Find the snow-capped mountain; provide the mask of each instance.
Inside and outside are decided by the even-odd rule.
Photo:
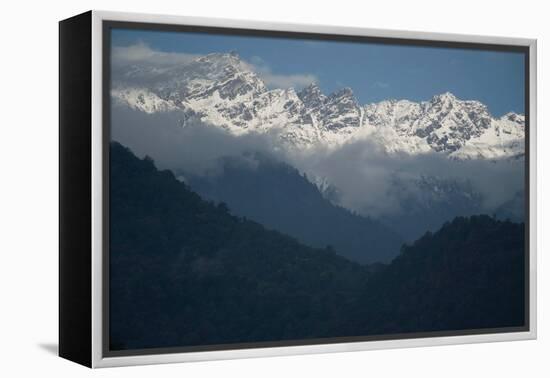
[[[434,96],[431,100],[417,103],[406,100],[390,100],[361,106],[350,88],[345,88],[327,96],[314,83],[297,93],[294,89],[269,89],[251,67],[234,53],[213,53],[176,66],[169,67],[135,66],[128,70],[120,79],[113,82],[112,95],[114,102],[148,113],[175,111],[184,112],[183,120],[193,116],[202,121],[225,129],[235,135],[250,133],[268,133],[278,138],[284,146],[303,150],[320,145],[332,148],[360,140],[370,140],[389,153],[418,154],[432,152],[443,153],[454,159],[496,159],[521,157],[524,153],[524,116],[510,113],[500,118],[492,117],[486,106],[477,101],[463,101],[448,93]]]
[[[524,152],[524,116],[510,113],[498,119],[491,116],[486,106],[477,101],[461,101],[449,92],[434,97],[429,101],[417,103],[405,100],[397,101],[393,100],[367,105],[365,109],[366,124],[374,126],[373,137],[381,139],[381,143],[390,151],[401,151],[414,153],[435,151],[448,153],[450,157],[459,159],[478,158],[486,158],[491,159],[522,156]]]

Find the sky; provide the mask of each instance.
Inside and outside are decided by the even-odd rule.
[[[112,49],[134,47],[150,53],[171,53],[163,55],[170,57],[201,55],[217,52],[237,52],[241,58],[250,64],[264,80],[269,87],[293,87],[299,89],[312,82],[316,82],[325,94],[350,86],[361,105],[389,99],[406,99],[414,101],[425,101],[438,94],[450,92],[462,100],[477,100],[487,105],[490,112],[497,117],[511,111],[524,114],[524,56],[520,53],[396,45],[318,40],[306,40],[285,38],[241,36],[182,32],[146,31],[123,29],[113,29],[112,34]]]

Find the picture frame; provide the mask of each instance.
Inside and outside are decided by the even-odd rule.
[[[536,40],[528,39],[447,34],[314,25],[306,25],[101,11],[90,11],[60,22],[59,78],[60,176],[59,317],[59,356],[89,367],[104,367],[320,353],[534,339],[536,335],[536,249],[537,200],[536,75],[537,69]],[[511,51],[522,55],[524,67],[524,104],[525,124],[523,165],[525,197],[523,266],[524,280],[524,323],[518,326],[403,332],[314,337],[295,339],[265,339],[198,345],[125,348],[114,348],[110,332],[110,307],[114,301],[110,291],[110,222],[111,191],[110,160],[113,117],[112,92],[113,72],[112,33],[114,29],[175,33],[190,33],[285,39],[344,43],[409,46],[442,49],[466,49],[474,51]]]

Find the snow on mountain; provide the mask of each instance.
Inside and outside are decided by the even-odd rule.
[[[320,145],[335,149],[346,143],[366,139],[375,143],[388,153],[403,153],[413,155],[432,152],[444,153],[453,159],[496,159],[521,157],[524,153],[524,116],[510,113],[500,118],[494,118],[483,104],[477,101],[463,101],[448,93],[435,96],[430,100],[418,103],[406,100],[389,100],[361,106],[348,87],[326,96],[315,83],[296,93],[294,89],[268,89],[259,76],[234,53],[213,53],[176,66],[168,67],[136,66],[129,69],[121,80],[114,80],[112,95],[115,104],[125,104],[134,109],[148,113],[172,111],[179,111],[238,135],[251,132],[268,133],[277,137],[285,147],[304,149]]]
[[[489,159],[512,158],[521,158],[524,154],[525,120],[524,116],[513,113],[509,113],[498,119],[491,119],[491,126],[482,134],[466,141],[462,148],[450,154],[452,158],[462,159],[483,158]]]
[[[162,99],[156,94],[146,89],[140,88],[133,88],[121,88],[113,89],[112,94],[113,99],[118,103],[125,104],[136,110],[139,110],[149,114],[158,112],[173,111],[179,109],[176,105],[169,101]]]
[[[311,84],[298,93],[298,95],[304,104],[309,110],[313,110],[321,108],[327,101],[328,97],[324,95],[319,87],[315,83],[311,83]]]
[[[460,159],[485,158],[494,159],[519,156],[523,154],[524,124],[524,117],[513,113],[508,114],[499,119],[493,118],[485,105],[477,101],[466,101],[460,100],[450,93],[434,96],[430,101],[416,103],[405,100],[399,101],[384,101],[380,103],[365,106],[367,123],[377,129],[374,133],[375,137],[381,138],[387,150],[392,152],[399,151],[414,153],[418,153],[435,151],[447,153],[451,158]]]
[[[321,139],[324,143],[330,146],[338,146],[350,140],[360,129],[363,116],[363,110],[354,96],[351,88],[344,88],[327,96],[324,95],[316,84],[311,84],[300,92],[298,95],[304,104],[311,118],[313,123],[322,134]]]

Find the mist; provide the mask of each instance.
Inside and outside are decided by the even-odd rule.
[[[524,160],[508,161],[465,160],[461,161],[448,159],[445,155],[436,153],[413,156],[395,154],[389,155],[367,140],[360,140],[333,150],[320,147],[301,151],[281,148],[276,135],[248,133],[237,137],[218,127],[206,124],[198,120],[186,119],[183,127],[183,113],[178,111],[172,112],[148,114],[113,104],[111,138],[130,148],[138,157],[151,156],[159,168],[172,170],[177,174],[184,172],[196,175],[213,175],[223,173],[220,158],[230,156],[246,156],[250,160],[252,151],[289,163],[311,178],[321,178],[329,183],[338,193],[337,203],[357,213],[374,217],[392,216],[401,213],[404,195],[420,198],[423,194],[415,183],[423,177],[436,177],[438,181],[450,180],[473,190],[481,195],[482,203],[479,213],[488,213],[524,189]],[[396,183],[400,183],[400,189],[396,192]]]
[[[482,195],[483,203],[482,212],[488,212],[511,198],[524,188],[524,160],[504,160],[500,161],[478,160],[452,160],[441,154],[435,153],[412,156],[404,154],[395,154],[389,155],[367,140],[361,140],[344,146],[334,151],[322,149],[289,155],[292,164],[304,172],[325,178],[340,192],[341,205],[367,215],[375,216],[396,214],[402,210],[395,196],[395,184],[398,182],[404,185],[411,184],[406,189],[410,195],[419,188],[412,184],[423,177],[435,177],[441,182],[452,181],[467,188],[471,188]]]
[[[181,111],[148,114],[121,106],[113,105],[112,117],[111,139],[129,147],[138,157],[151,156],[159,169],[169,169],[176,172],[182,171],[197,175],[211,175],[220,173],[221,165],[220,158],[230,156],[242,156],[258,151],[278,159],[282,157],[273,143],[273,138],[267,135],[249,134],[237,137],[218,127],[207,124],[195,119],[186,119]]]

